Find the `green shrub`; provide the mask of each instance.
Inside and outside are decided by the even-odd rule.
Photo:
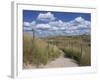
[[[70,48],[63,48],[64,56],[67,57],[72,58],[78,61],[80,60],[80,54],[82,54],[78,51],[74,49]]]
[[[48,56],[50,60],[51,59],[52,60],[60,56],[61,52],[56,46],[50,45],[49,48]]]

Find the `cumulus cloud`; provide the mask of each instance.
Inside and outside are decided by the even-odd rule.
[[[33,22],[24,22],[23,25],[25,27],[31,27],[35,25],[36,25],[36,21],[31,21]]]
[[[37,24],[36,27],[36,29],[46,30],[51,28],[52,27],[48,24]]]
[[[78,22],[83,22],[84,20],[81,16],[74,19]]]
[[[30,26],[35,27],[33,28],[37,31],[37,35],[42,36],[58,35],[77,35],[86,34],[90,34],[90,32],[91,22],[84,19],[85,18],[79,17],[75,18],[75,19],[68,22],[65,22],[61,20],[55,20],[55,19],[54,15],[49,12],[47,13],[40,13],[38,17],[39,20],[48,21],[50,22],[44,23],[38,23],[35,21],[30,22],[32,23],[26,22],[24,22],[24,26]],[[26,28],[25,27],[25,31],[27,29],[27,30],[31,28]]]
[[[58,21],[49,22],[49,26],[50,25],[55,28],[51,28],[53,29],[58,30],[64,30],[68,28],[67,23],[68,22],[63,22],[62,20],[58,20]]]
[[[30,27],[30,22],[25,22],[23,23],[24,27]]]
[[[89,29],[91,25],[91,22],[86,20],[81,17],[78,17],[73,20],[67,23],[67,24],[69,27],[70,28],[71,26],[72,29],[85,28]]]
[[[49,29],[50,30],[54,31],[59,30],[59,28],[54,26]]]
[[[24,27],[24,31],[31,31],[33,29],[29,27]]]
[[[46,12],[48,13],[40,13],[37,18],[37,20],[44,21],[54,21],[55,19],[54,15],[50,12]]]
[[[30,26],[32,26],[36,25],[36,21],[32,21],[30,24]]]
[[[56,21],[49,22],[50,25],[60,27],[64,25],[64,22],[60,20]]]

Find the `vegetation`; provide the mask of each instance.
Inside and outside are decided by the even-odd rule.
[[[37,67],[37,68],[41,65],[45,65],[49,62],[47,61],[51,61],[57,58],[61,55],[62,51],[64,52],[64,56],[65,58],[68,57],[74,59],[78,62],[80,66],[90,66],[91,64],[91,60],[90,45],[91,47],[90,40],[90,36],[83,35],[81,36],[63,36],[49,37],[38,39],[40,38],[34,38],[33,40],[32,36],[25,34],[24,33],[23,40],[23,60],[24,64],[31,64]]]
[[[42,65],[46,65],[48,61],[52,60],[58,57],[59,57],[61,52],[60,51],[56,46],[49,44],[48,44],[42,40],[41,39],[37,39],[36,37],[36,39],[32,39],[32,37],[28,35],[29,36],[25,35],[24,36],[23,41],[24,39],[23,45],[24,49],[23,47],[23,52],[24,54],[23,55],[24,59],[23,57],[24,64],[32,64],[36,66],[38,69],[39,65],[44,64]]]
[[[62,36],[50,37],[43,39],[47,42],[53,41],[52,42],[52,44],[55,44],[58,48],[64,52],[64,56],[67,57],[74,59],[78,62],[80,66],[90,66],[91,64],[91,56],[90,52],[91,54],[90,49],[91,46],[90,41],[90,36],[88,35],[83,35],[79,36]]]
[[[79,54],[81,54],[80,51],[74,50],[76,49],[67,48],[63,48],[63,52],[66,54],[63,56],[68,57],[74,59],[79,62],[80,60],[81,55]]]
[[[91,64],[91,53],[90,55],[91,51],[90,53],[91,49],[90,51],[90,46],[86,45],[84,45],[83,49],[82,56],[80,60],[80,65],[83,66],[90,66]]]

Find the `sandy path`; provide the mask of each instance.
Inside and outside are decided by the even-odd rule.
[[[56,60],[49,62],[46,66],[45,64],[44,68],[49,68],[62,67],[77,67],[78,65],[75,60],[69,58],[65,58],[61,56],[59,58],[55,59]]]
[[[40,65],[39,68],[54,68],[67,67],[75,67],[79,66],[75,60],[68,58],[66,58],[63,56],[63,52],[62,55],[58,58],[53,61],[48,62],[48,64],[44,65]],[[28,66],[24,66],[24,68],[29,69],[36,68],[36,66],[30,65],[26,65]]]

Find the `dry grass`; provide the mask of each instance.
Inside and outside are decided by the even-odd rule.
[[[49,44],[44,41],[40,39],[36,38],[33,40],[31,36],[27,35],[24,35],[23,40],[23,60],[24,64],[30,64],[35,65],[38,69],[39,65],[44,64],[42,65],[46,65],[48,62],[49,61],[54,60],[56,58],[60,56],[61,52],[60,51],[56,46]]]
[[[47,38],[46,41],[48,42],[52,40],[53,42],[51,43],[56,44],[56,46],[60,48],[62,51],[63,49],[64,54],[65,52],[65,57],[69,57],[74,59],[78,62],[80,66],[90,66],[91,64],[91,56],[90,47],[91,49],[90,40],[90,36],[75,36],[63,37],[65,36],[61,37],[63,36],[57,36],[59,37],[55,37]]]

